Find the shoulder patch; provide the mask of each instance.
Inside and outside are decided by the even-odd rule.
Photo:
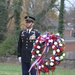
[[[24,30],[23,29],[22,34],[24,34]]]
[[[22,34],[24,34],[24,30],[23,29]]]

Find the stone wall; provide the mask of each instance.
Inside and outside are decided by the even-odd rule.
[[[75,68],[75,52],[66,52],[65,60],[63,60],[59,66],[63,67],[64,68]],[[5,63],[16,64],[20,64],[20,62],[19,62],[17,57],[15,56],[6,56],[8,57],[2,56],[4,57],[0,57],[0,63]]]
[[[0,57],[0,63],[8,63],[15,64],[19,64],[18,58],[15,56],[4,56]]]

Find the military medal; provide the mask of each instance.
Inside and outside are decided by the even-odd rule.
[[[35,40],[35,34],[34,34],[30,36],[29,39],[31,40]]]

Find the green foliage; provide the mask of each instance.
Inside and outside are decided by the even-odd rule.
[[[13,35],[9,35],[3,42],[0,46],[0,55],[15,55],[17,50],[16,51],[17,47],[16,49],[15,44],[14,36]]]
[[[2,40],[4,40],[5,37],[6,27],[7,25],[8,12],[5,5],[4,4],[5,4],[5,0],[0,0],[0,42],[2,42]],[[3,3],[4,3],[4,4]]]
[[[0,55],[15,55],[17,52],[17,42],[20,29],[20,19],[21,9],[22,1],[20,0],[16,1],[18,0],[14,0],[14,13],[15,25],[14,29],[13,34],[11,34],[7,35],[7,38],[1,43],[0,44]],[[7,9],[4,4],[0,4],[0,39],[2,40],[5,35],[4,32],[6,32],[7,24],[8,16]],[[2,2],[5,2],[5,0],[2,0]],[[0,1],[1,3],[1,0]]]
[[[21,0],[15,1],[17,0],[14,0],[14,6],[15,8],[14,13],[15,17],[14,15],[15,23],[15,27],[14,31],[15,29],[15,34],[18,35],[19,34],[20,26],[20,16],[21,12],[22,8],[21,10],[22,2]]]

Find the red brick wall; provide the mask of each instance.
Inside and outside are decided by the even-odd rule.
[[[71,51],[75,51],[75,42],[66,42],[65,45],[65,50],[66,52]]]
[[[64,30],[64,34],[66,34],[68,36],[72,36],[72,33],[75,33],[75,30]]]
[[[64,34],[67,34],[69,37],[71,33],[71,30],[64,30]]]

